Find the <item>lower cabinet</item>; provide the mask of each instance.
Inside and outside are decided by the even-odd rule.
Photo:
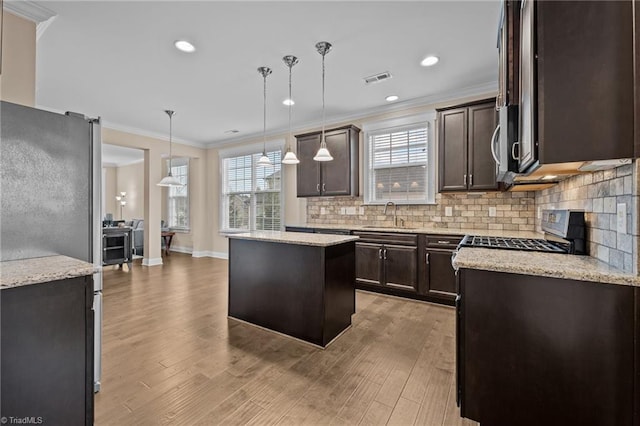
[[[383,288],[405,292],[416,293],[418,289],[418,254],[417,235],[409,234],[371,233],[353,232],[361,238],[356,244],[356,285],[365,288],[372,287]]]
[[[456,275],[451,263],[451,258],[454,251],[461,239],[461,236],[443,235],[421,235],[422,240],[419,247],[423,248],[424,271],[419,275],[422,279],[420,287],[420,293],[430,297],[436,302],[441,301],[448,304],[453,304],[457,293]]]
[[[638,287],[467,269],[461,269],[459,273],[460,283],[460,298],[457,304],[457,387],[462,416],[487,425],[552,426],[580,425],[585,426],[628,426],[640,424],[640,374],[640,359],[637,341],[640,331],[639,317],[640,291]]]
[[[1,387],[0,413],[3,424],[26,423],[52,425],[92,425],[94,396],[93,378],[94,364],[94,335],[93,280],[90,275],[62,280],[2,289],[0,298],[1,340],[2,353],[0,365]]]

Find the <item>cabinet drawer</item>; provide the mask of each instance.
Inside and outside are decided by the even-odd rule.
[[[436,248],[455,249],[460,242],[464,236],[440,235],[426,235],[426,246],[430,248]]]
[[[353,234],[360,237],[360,241],[367,242],[382,243],[389,244],[404,245],[408,245],[417,246],[418,235],[414,234],[390,233],[368,232],[354,231]]]

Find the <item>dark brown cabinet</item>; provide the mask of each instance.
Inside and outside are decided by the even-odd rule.
[[[121,266],[126,262],[131,269],[132,257],[132,229],[129,227],[109,227],[103,228],[102,242],[103,256],[102,262],[104,266],[117,264]]]
[[[465,269],[459,270],[460,298],[457,304],[458,323],[457,338],[457,386],[462,416],[489,425],[555,426],[574,425],[588,426],[635,425],[640,423],[639,412],[633,408],[640,401],[638,348],[633,346],[640,332],[637,321],[640,293],[638,287]]]
[[[1,381],[1,409],[2,423],[24,423],[60,425],[93,425],[94,381],[94,337],[93,280],[91,276],[87,276],[2,289],[0,299],[2,356],[0,369]],[[11,421],[11,417],[23,422]],[[35,420],[27,422],[28,417]]]
[[[441,235],[424,235],[421,242],[424,252],[424,271],[420,272],[423,279],[420,286],[421,293],[429,296],[437,301],[441,301],[451,304],[454,302],[457,292],[457,288],[455,271],[451,263],[451,258],[454,251],[461,239],[461,236]]]
[[[638,28],[634,36],[634,1],[532,1],[509,2],[520,15],[507,14],[507,19],[520,20],[519,34],[520,50],[507,50],[507,55],[519,55],[508,59],[509,63],[518,62],[520,76],[519,133],[514,149],[520,172],[531,172],[544,165],[562,163],[638,157],[633,147],[640,142],[637,119],[634,136],[634,80],[637,86],[640,70],[634,68],[634,38],[638,39]]]
[[[416,293],[418,289],[418,255],[417,235],[405,234],[353,232],[361,238],[356,244],[356,285],[365,289],[371,286],[404,292]]]
[[[448,109],[438,110],[439,131],[438,135],[439,147],[439,191],[450,191],[495,190],[499,187],[496,180],[496,166],[491,153],[491,140],[498,122],[497,112],[495,108],[495,100],[487,100],[482,102],[454,107]]]
[[[297,135],[297,154],[300,162],[297,166],[297,197],[325,196],[358,195],[359,181],[358,167],[359,163],[359,137],[360,129],[352,125],[324,131],[327,147],[334,159],[328,162],[319,162],[312,160],[321,145],[321,132]]]

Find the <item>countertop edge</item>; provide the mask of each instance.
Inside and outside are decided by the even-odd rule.
[[[357,236],[322,234],[308,234],[292,232],[282,232],[274,231],[272,234],[248,233],[229,234],[226,238],[235,239],[239,239],[253,241],[259,241],[277,243],[299,245],[323,247],[328,247],[358,240]]]
[[[36,258],[16,260],[0,262],[0,290],[15,288],[30,285],[50,282],[91,275],[100,271],[101,268],[80,260],[65,256],[58,255]]]

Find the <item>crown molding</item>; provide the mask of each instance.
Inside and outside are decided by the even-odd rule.
[[[23,18],[39,24],[49,20],[57,15],[55,12],[35,2],[27,0],[4,0],[3,5],[3,9]]]
[[[453,101],[467,97],[485,95],[493,92],[497,92],[498,86],[496,80],[454,90],[411,99],[401,102],[377,106],[360,111],[356,113],[333,117],[328,117],[324,127],[329,127],[353,120],[359,120],[378,115],[420,107]],[[236,138],[211,142],[203,145],[209,149],[213,148],[217,149],[231,145],[242,144],[262,136],[262,132],[255,133]],[[322,122],[316,120],[299,124],[290,130],[293,133],[303,131],[322,126]],[[266,138],[272,138],[277,135],[281,135],[289,132],[288,128],[275,129],[266,133]]]
[[[101,123],[102,127],[114,130],[157,139],[164,141],[169,141],[167,135],[138,128],[127,126],[122,125],[104,120],[103,119]],[[172,143],[174,143],[191,146],[199,148],[208,148],[207,144],[183,139],[172,136]]]

